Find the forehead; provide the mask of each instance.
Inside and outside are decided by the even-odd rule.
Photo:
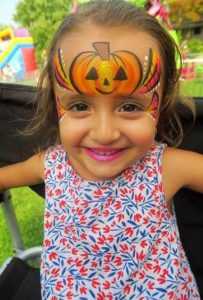
[[[131,51],[137,55],[141,63],[144,63],[144,60],[149,51],[150,48],[157,52],[160,56],[160,52],[157,41],[146,32],[138,31],[134,29],[128,27],[108,28],[103,28],[93,25],[86,25],[78,30],[73,32],[65,34],[62,39],[58,42],[57,48],[61,48],[63,51],[63,55],[66,62],[67,67],[71,64],[73,60],[77,55],[83,51],[93,51],[92,45],[96,42],[102,42],[102,41],[110,43],[110,52],[113,53],[114,51],[123,50]]]

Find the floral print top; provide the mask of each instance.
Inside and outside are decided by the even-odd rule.
[[[81,178],[72,167],[66,153],[61,145],[49,149],[46,154],[45,167],[46,203],[44,221],[44,236],[41,269],[42,300],[62,300],[66,299],[89,300],[191,300],[200,299],[196,283],[180,241],[175,215],[170,213],[167,207],[162,182],[161,162],[165,144],[155,144],[145,156],[123,172],[113,180],[95,181],[88,181]]]

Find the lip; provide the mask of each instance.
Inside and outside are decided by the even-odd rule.
[[[88,156],[97,161],[111,161],[115,160],[121,156],[123,154],[124,150],[125,149],[121,149],[101,148],[85,148],[85,151]]]

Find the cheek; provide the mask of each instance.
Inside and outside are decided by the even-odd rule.
[[[86,132],[86,128],[87,128],[84,124],[84,123],[79,120],[69,120],[65,118],[59,124],[59,128],[61,143],[67,148],[73,147],[78,145],[81,141]]]
[[[146,116],[145,120],[141,121],[131,121],[131,123],[127,130],[128,130],[128,137],[133,144],[135,145],[146,146],[153,143],[156,133],[156,124],[154,120],[150,117]]]

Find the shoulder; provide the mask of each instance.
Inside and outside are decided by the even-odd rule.
[[[171,198],[180,188],[185,187],[201,192],[203,192],[203,155],[195,152],[178,149],[175,149],[170,147],[166,147],[163,156],[163,183],[165,188],[165,192],[167,196],[167,198]]]
[[[62,160],[62,158],[65,158],[66,154],[66,153],[62,145],[54,145],[56,146],[52,146],[47,149],[44,154],[44,158],[45,164],[46,166],[46,164],[51,162],[52,163],[58,160]]]

